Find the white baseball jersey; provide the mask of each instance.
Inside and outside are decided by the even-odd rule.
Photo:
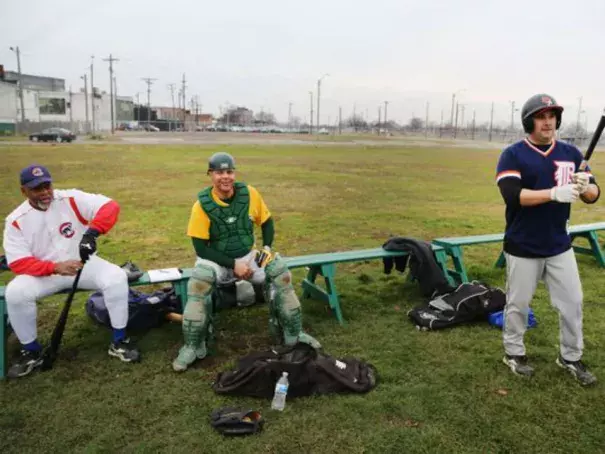
[[[79,244],[90,222],[101,207],[112,200],[107,197],[99,194],[91,194],[75,189],[69,190],[54,190],[54,198],[47,210],[43,211],[33,208],[27,200],[6,217],[3,244],[8,263],[28,257],[35,257],[36,259],[54,262],[79,259]]]

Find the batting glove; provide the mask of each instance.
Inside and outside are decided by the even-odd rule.
[[[561,203],[573,203],[578,199],[579,195],[579,185],[575,184],[567,184],[569,185],[557,186],[551,188],[550,194],[551,200]]]
[[[572,179],[573,183],[577,184],[579,187],[579,194],[584,194],[589,188],[590,180],[590,176],[588,173],[584,172],[578,172],[573,175]]]
[[[99,236],[99,232],[95,229],[89,228],[83,236],[79,246],[80,259],[84,263],[96,252],[97,248],[96,242],[96,238]]]

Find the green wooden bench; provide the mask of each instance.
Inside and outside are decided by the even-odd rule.
[[[306,255],[302,256],[283,257],[290,269],[308,267],[307,277],[302,281],[303,298],[313,297],[328,304],[340,324],[344,324],[340,303],[335,280],[337,263],[365,261],[407,255],[407,252],[399,252],[387,251],[381,248],[368,249]],[[138,280],[129,284],[132,287],[165,283],[171,283],[184,308],[187,298],[187,284],[192,272],[192,268],[180,269],[182,275],[177,278],[173,278],[151,282],[148,271]],[[5,287],[0,285],[0,379],[4,379],[7,369],[7,354],[6,349],[8,332],[5,296]],[[437,245],[432,245],[438,264],[447,276],[446,263],[447,257],[443,248]],[[316,281],[318,275],[324,278],[325,289],[321,288]],[[447,278],[453,283],[451,277]]]
[[[477,235],[471,236],[451,237],[434,239],[432,243],[443,247],[445,252],[452,260],[455,269],[447,268],[447,273],[458,283],[470,282],[468,276],[464,262],[462,248],[465,246],[501,242],[504,240],[504,233],[499,234]],[[605,222],[585,224],[571,226],[569,230],[572,242],[577,238],[585,238],[589,244],[589,248],[576,245],[573,245],[573,249],[577,253],[592,255],[601,267],[605,267],[605,256],[598,240],[598,230],[605,230]],[[501,268],[505,266],[505,260],[504,253],[501,252],[494,266]]]
[[[301,256],[283,257],[290,270],[298,268],[308,268],[307,276],[301,283],[303,290],[303,299],[312,297],[328,304],[340,324],[344,324],[335,278],[337,263],[354,262],[373,260],[389,257],[406,256],[406,252],[387,251],[381,248],[365,249],[305,255]],[[432,245],[435,256],[442,270],[447,275],[446,263],[447,257],[443,248],[437,245]],[[186,301],[186,284],[191,275],[192,268],[182,269],[182,289],[176,289],[177,295],[182,294],[184,299],[181,301]],[[319,286],[316,281],[318,276],[323,277],[325,289]],[[146,280],[147,273],[141,279]],[[454,281],[449,276],[451,285]]]

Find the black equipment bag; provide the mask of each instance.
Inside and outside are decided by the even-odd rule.
[[[253,353],[239,359],[235,369],[219,373],[212,386],[216,393],[221,394],[269,398],[273,396],[275,385],[284,372],[288,372],[289,387],[288,398],[292,398],[317,394],[344,393],[351,392],[366,393],[375,387],[377,378],[376,370],[372,365],[351,357],[339,359],[324,354],[304,343],[299,343],[293,346]]]
[[[461,324],[470,323],[480,320],[486,320],[491,313],[503,310],[506,303],[506,297],[503,291],[497,288],[492,288],[477,282],[462,284],[452,292],[435,297],[427,304],[416,307],[408,312],[409,317],[420,330],[433,330],[447,328]]]
[[[128,298],[128,316],[127,329],[142,331],[157,327],[166,321],[166,313],[182,313],[181,306],[173,288],[167,288],[148,294],[130,288]],[[86,312],[91,319],[97,323],[107,327],[111,327],[110,318],[102,293],[98,291],[91,294],[87,300],[85,306]]]

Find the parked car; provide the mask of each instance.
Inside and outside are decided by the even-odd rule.
[[[66,129],[62,128],[50,128],[42,130],[42,132],[30,134],[28,140],[36,142],[41,141],[45,142],[49,141],[60,142],[71,142],[76,139],[76,135],[70,131]]]
[[[153,125],[148,123],[145,123],[141,125],[143,129],[144,130],[150,132],[159,132],[160,130],[159,128]]]

